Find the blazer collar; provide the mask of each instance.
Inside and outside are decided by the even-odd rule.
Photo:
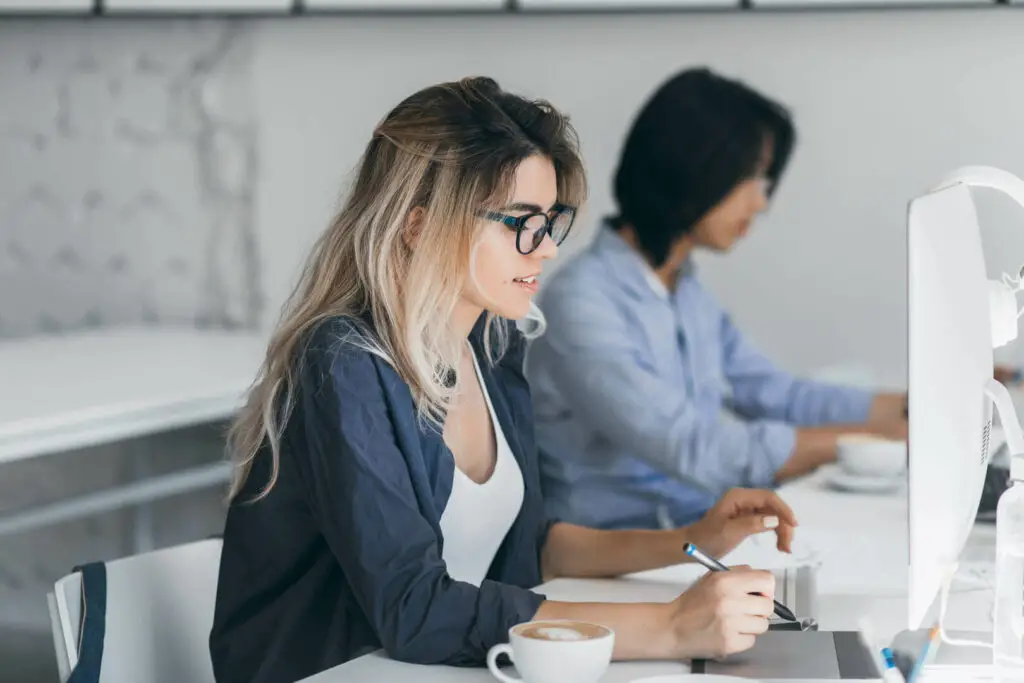
[[[493,363],[487,354],[485,344],[486,312],[477,321],[469,337],[471,346],[476,356],[482,377],[495,414],[508,444],[516,459],[521,465],[525,456],[518,431],[522,427],[516,425],[512,408],[504,383],[500,381],[500,376],[503,371],[502,364],[508,361],[508,358],[500,359],[497,363]],[[495,317],[492,323],[491,337],[492,349],[496,336],[493,328],[498,325],[505,325],[514,328],[514,322]],[[516,333],[513,328],[512,333]]]

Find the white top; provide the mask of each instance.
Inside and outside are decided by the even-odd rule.
[[[518,515],[524,498],[524,485],[521,470],[511,451],[495,413],[477,362],[475,352],[471,351],[478,380],[492,421],[497,447],[496,463],[492,475],[483,485],[473,481],[456,466],[454,470],[452,491],[440,520],[440,525],[444,540],[442,556],[446,563],[449,576],[456,580],[479,586],[485,577],[498,549]]]
[[[167,327],[126,327],[0,341],[0,463],[228,418],[240,407],[246,390],[255,378],[267,344],[264,335]]]

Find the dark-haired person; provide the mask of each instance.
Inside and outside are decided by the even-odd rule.
[[[540,294],[539,305],[549,321],[545,333],[532,342],[525,366],[533,392],[538,442],[542,452],[543,487],[549,515],[600,528],[666,528],[697,519],[731,486],[772,487],[834,460],[838,435],[858,431],[905,439],[905,395],[876,394],[799,379],[775,367],[748,342],[697,277],[690,255],[699,248],[725,253],[746,234],[778,184],[794,144],[795,130],[785,109],[742,84],[701,68],[681,72],[662,85],[640,112],[626,140],[613,187],[619,213],[601,226],[594,243],[560,268]]]

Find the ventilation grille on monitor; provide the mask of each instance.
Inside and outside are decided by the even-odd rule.
[[[981,450],[981,465],[987,465],[989,456],[990,440],[992,424],[992,420],[987,420],[983,428]]]

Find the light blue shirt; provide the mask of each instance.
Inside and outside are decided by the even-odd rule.
[[[867,420],[872,393],[802,380],[780,370],[748,342],[696,276],[691,262],[684,268],[671,294],[658,280],[644,259],[609,227],[603,226],[593,244],[565,264],[544,288],[538,302],[547,319],[547,332],[532,342],[525,363],[533,397],[545,499],[550,517],[598,528],[657,528],[686,524],[700,517],[726,489],[736,486],[774,487],[776,472],[794,452],[795,427]]]

